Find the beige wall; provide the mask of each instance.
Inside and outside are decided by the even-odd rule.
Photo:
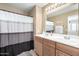
[[[42,21],[43,21],[42,16],[42,8],[38,6],[36,6],[36,33],[39,34],[37,33],[42,33],[42,24],[43,26]]]
[[[34,6],[31,11],[30,13],[29,11],[29,16],[32,16],[33,18],[34,25],[33,23],[34,27],[34,35],[36,31],[35,27],[36,29],[36,20],[35,22],[36,18],[36,6]]]
[[[42,8],[39,6],[35,6],[30,13],[30,16],[33,16],[34,24],[34,33],[37,34],[42,33],[43,26],[42,22],[43,24],[42,13]]]
[[[0,9],[10,11],[16,13],[23,14],[24,15],[28,15],[28,13],[22,10],[20,10],[20,9],[15,7],[8,4],[2,3],[0,3]]]
[[[45,9],[42,9],[43,13],[42,11],[43,17],[43,22],[42,25],[43,23],[42,27],[43,26],[42,30],[45,31],[45,26],[47,18],[47,15]]]
[[[56,16],[51,17],[49,18],[51,22],[52,21],[55,22],[55,25],[62,25],[64,28],[64,34],[67,34],[67,28],[68,30],[67,25],[68,16],[69,16],[73,15],[78,14],[78,10],[75,10],[67,13],[66,13]]]

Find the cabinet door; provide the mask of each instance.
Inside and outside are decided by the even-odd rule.
[[[56,50],[56,56],[70,56],[70,55],[63,52],[59,50]]]
[[[52,46],[46,45],[44,43],[43,48],[43,55],[46,56],[55,56],[55,48],[51,47]]]
[[[35,50],[37,54],[37,55],[42,56],[43,55],[42,50],[42,44],[38,42],[36,42],[35,45]]]
[[[55,42],[52,41],[47,39],[44,39],[43,50],[44,57],[45,56],[55,56]]]
[[[38,37],[35,37],[34,42],[35,48],[35,52],[40,56],[44,55],[43,54],[42,42],[42,38]]]
[[[75,48],[64,44],[58,43],[56,43],[56,49],[60,50],[60,51],[64,52],[73,56],[79,56],[79,48]]]

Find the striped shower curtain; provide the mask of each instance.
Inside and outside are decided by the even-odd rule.
[[[4,11],[0,10],[0,56],[15,56],[25,51],[29,51],[29,50],[33,49],[33,18],[31,17],[20,15],[9,12]]]

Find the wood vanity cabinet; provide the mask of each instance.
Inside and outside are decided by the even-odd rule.
[[[51,41],[47,39],[44,39],[43,43],[44,41],[43,46],[43,55],[46,56],[55,56],[55,42]]]
[[[79,56],[79,48],[72,47],[68,45],[63,44],[49,40],[49,39],[42,38],[38,36],[35,36],[34,42],[35,46],[34,44],[35,48],[35,53],[36,51],[37,55],[42,56]]]
[[[55,56],[55,42],[51,41],[47,39],[42,38],[37,36],[35,36],[34,42],[35,50],[36,54],[40,56]]]
[[[42,48],[43,44],[43,39],[40,37],[35,36],[34,43],[35,51],[37,55],[42,56],[43,54],[43,46]]]

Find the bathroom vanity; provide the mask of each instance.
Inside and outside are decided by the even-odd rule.
[[[74,39],[71,40],[71,39],[67,39],[67,38],[65,39],[65,38],[63,38],[65,36],[61,34],[52,34],[52,36],[49,35],[43,35],[43,34],[40,34],[35,36],[34,43],[35,43],[35,51],[37,55],[39,55],[39,56],[79,56],[79,43],[78,43],[79,41],[77,41],[78,38],[71,36],[76,39],[75,40]],[[59,36],[59,37],[58,37]],[[76,40],[76,41],[75,40]]]

